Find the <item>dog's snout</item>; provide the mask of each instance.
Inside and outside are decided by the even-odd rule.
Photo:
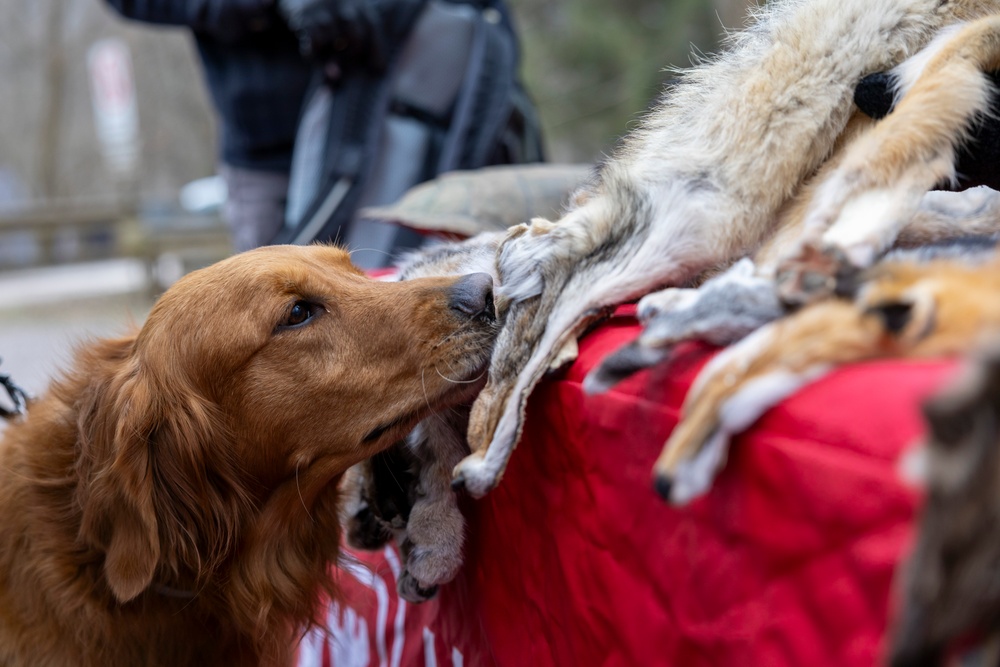
[[[449,296],[449,304],[451,308],[471,317],[483,315],[491,318],[495,317],[492,276],[486,273],[474,273],[465,276],[458,280],[451,289]]]

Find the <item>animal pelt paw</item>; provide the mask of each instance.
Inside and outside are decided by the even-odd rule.
[[[435,585],[427,587],[422,586],[409,570],[404,570],[401,574],[397,582],[397,591],[400,597],[405,600],[412,603],[422,603],[434,598],[438,591],[439,587]]]
[[[583,386],[586,393],[593,395],[607,391],[619,383],[638,372],[657,365],[667,358],[670,353],[669,349],[647,347],[637,340],[629,343],[603,359],[600,364],[590,371],[586,377]]]
[[[365,550],[379,549],[400,530],[405,529],[411,511],[416,480],[413,470],[414,460],[403,443],[398,444],[353,467],[347,472],[342,488],[344,497],[342,515],[345,525],[348,545]]]
[[[590,393],[600,393],[638,371],[657,365],[666,359],[675,345],[684,341],[697,340],[721,346],[730,345],[766,324],[782,316],[784,310],[778,299],[773,279],[758,274],[751,259],[744,259],[696,289],[668,289],[648,295],[639,302],[638,316],[645,326],[638,339],[612,354],[588,375],[583,388]]]
[[[451,488],[457,492],[465,492],[474,498],[478,499],[483,497],[498,485],[503,471],[488,463],[483,453],[475,452],[462,460],[454,467]]]
[[[406,570],[422,590],[429,590],[438,585],[447,583],[453,579],[463,564],[463,552],[465,520],[457,504],[456,496],[445,488],[442,495],[437,495],[438,489],[430,489],[428,494],[419,494],[407,524],[405,538],[397,535]]]
[[[392,536],[392,526],[379,515],[374,496],[375,490],[373,484],[371,464],[368,460],[354,466],[346,472],[341,487],[343,500],[341,506],[341,514],[346,542],[352,547],[365,550],[374,550],[383,546]]]
[[[773,279],[758,274],[753,261],[745,257],[726,271],[714,277],[695,290],[676,290],[677,296],[669,301],[665,299],[671,290],[651,294],[640,301],[640,310],[655,314],[647,315],[644,329],[639,340],[645,346],[655,348],[668,347],[687,340],[700,340],[720,346],[730,345],[783,314]]]
[[[784,259],[777,268],[775,278],[778,297],[785,308],[792,310],[835,296],[851,295],[855,289],[860,271],[839,248],[812,242],[806,242],[801,245],[796,252]]]
[[[397,583],[397,588],[401,596],[411,602],[418,603],[433,598],[440,585],[452,581],[463,563],[461,532],[455,540],[444,540],[439,543],[415,545],[407,538],[402,540],[401,549],[405,559],[405,567]]]
[[[393,535],[391,525],[379,518],[366,503],[364,506],[359,508],[356,513],[348,517],[346,524],[346,537],[348,544],[353,547],[365,550],[375,550],[385,545]]]

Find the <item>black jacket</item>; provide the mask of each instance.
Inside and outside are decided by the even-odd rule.
[[[266,0],[105,0],[126,18],[157,24],[185,26],[193,30],[204,67],[206,82],[220,119],[222,161],[238,167],[275,171],[287,171],[290,167],[294,139],[304,96],[314,67],[299,55],[296,39],[273,10],[273,3]]]

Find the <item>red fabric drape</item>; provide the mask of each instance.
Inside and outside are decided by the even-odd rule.
[[[685,667],[737,665],[871,667],[884,652],[895,571],[909,544],[919,496],[901,482],[897,474],[898,456],[921,436],[920,401],[947,380],[955,365],[949,361],[880,361],[842,368],[769,411],[750,431],[735,439],[726,465],[710,494],[681,509],[668,507],[651,491],[650,468],[676,421],[687,388],[713,351],[705,346],[685,345],[662,367],[635,376],[602,396],[585,396],[581,380],[600,359],[639,333],[628,307],[580,341],[580,356],[573,365],[540,383],[530,400],[525,431],[500,487],[481,501],[463,501],[470,527],[464,571],[432,601],[421,605],[400,604],[395,595],[395,551],[355,555],[361,562],[342,574],[344,601],[330,607],[333,635],[308,637],[302,652],[302,665],[498,665],[502,666],[673,665]]]

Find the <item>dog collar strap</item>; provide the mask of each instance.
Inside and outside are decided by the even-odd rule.
[[[7,419],[26,414],[29,397],[27,392],[14,383],[10,376],[5,374],[0,374],[0,383],[7,393],[13,404],[13,411],[0,405],[0,417]]]

